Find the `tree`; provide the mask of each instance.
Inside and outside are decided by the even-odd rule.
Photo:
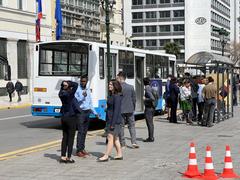
[[[177,56],[179,53],[180,55],[180,48],[178,43],[173,42],[169,42],[164,45],[164,51],[165,49],[166,53],[171,54],[173,54]]]
[[[240,43],[236,43],[235,45],[235,43],[231,43],[230,48],[230,59],[235,63],[233,64],[237,64],[240,65]]]

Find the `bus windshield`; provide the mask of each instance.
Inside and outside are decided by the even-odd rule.
[[[56,43],[40,44],[39,47],[39,76],[79,76],[87,74],[88,68],[88,44],[78,43],[66,42],[62,42],[60,43]]]

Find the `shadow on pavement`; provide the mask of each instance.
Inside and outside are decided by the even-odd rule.
[[[61,157],[56,154],[53,154],[45,153],[44,156],[45,157],[58,161],[60,158]]]
[[[26,126],[28,128],[37,128],[52,129],[61,129],[61,120],[58,118],[47,118],[49,119],[38,120],[25,122],[21,123],[21,125]]]
[[[91,155],[97,158],[102,157],[104,154],[105,153],[99,152],[89,152]]]

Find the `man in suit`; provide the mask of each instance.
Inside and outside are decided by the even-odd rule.
[[[117,80],[121,83],[123,96],[121,108],[122,120],[122,127],[120,141],[122,147],[126,146],[126,144],[124,134],[124,129],[125,121],[128,125],[128,127],[131,138],[132,148],[139,148],[139,147],[136,142],[136,138],[135,121],[134,114],[136,103],[136,96],[135,91],[133,86],[128,84],[125,82],[126,78],[126,74],[123,72],[119,72],[117,76]]]

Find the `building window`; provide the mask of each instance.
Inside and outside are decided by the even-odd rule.
[[[159,43],[161,43],[159,45],[161,46],[159,47],[164,47],[166,43],[170,42],[170,39],[160,39]]]
[[[139,48],[143,48],[143,40],[133,40],[133,47]]]
[[[24,0],[18,0],[18,9],[22,10],[23,8],[23,2],[22,1]]]
[[[17,43],[17,53],[18,59],[17,57],[18,67],[18,78],[21,79],[27,78],[27,74],[28,70],[27,65],[27,42],[23,40],[19,40]]]
[[[157,46],[157,40],[146,40],[146,46],[152,46],[150,47],[154,46]]]
[[[184,17],[184,10],[174,10],[173,13],[174,17]]]
[[[174,3],[184,3],[184,0],[174,0]]]
[[[184,30],[184,25],[182,24],[177,24],[179,25],[174,25],[174,31],[177,32],[183,32]]]
[[[100,79],[104,79],[104,48],[100,48],[99,51],[99,73]]]
[[[119,70],[120,70],[126,73],[127,74],[127,78],[131,79],[134,78],[134,53],[130,51],[121,51],[120,49],[119,54]]]
[[[156,0],[146,0],[146,4],[156,4]]]
[[[170,11],[162,11],[158,12],[160,13],[160,18],[169,18],[171,15]]]
[[[170,32],[170,25],[160,25],[160,32]]]
[[[146,17],[147,19],[151,19],[156,18],[156,12],[154,11],[150,11],[152,12],[146,12]]]
[[[143,33],[143,26],[136,26],[132,27],[133,34],[134,33]]]
[[[133,14],[132,12],[133,19],[143,19],[143,13],[141,12],[134,12]]]
[[[142,0],[133,0],[132,3],[132,5],[142,5],[142,3],[143,5]]]
[[[165,4],[170,3],[170,0],[160,0],[160,4]]]
[[[0,39],[0,56],[4,58],[5,59],[7,59],[7,39],[1,38]],[[0,79],[4,79],[4,69],[3,65],[0,64]]]
[[[157,32],[157,30],[156,26],[146,26],[146,32],[149,32],[147,33],[152,32]]]
[[[174,39],[174,42],[181,46],[184,46],[184,39]]]

